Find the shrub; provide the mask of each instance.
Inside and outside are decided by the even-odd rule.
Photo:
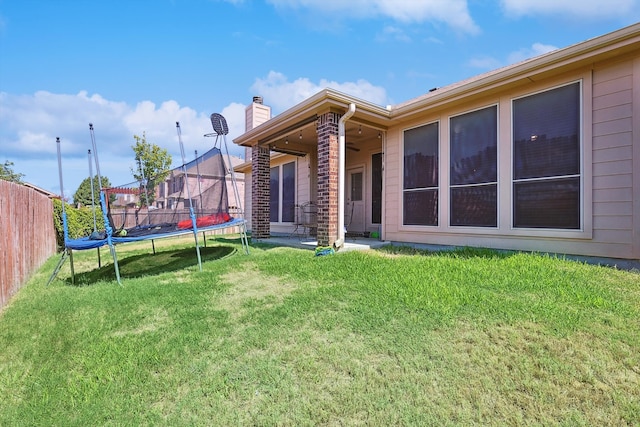
[[[93,210],[95,209],[96,226],[97,230],[105,230],[104,222],[102,212],[100,207],[91,208],[87,207],[76,208],[66,203],[65,209],[67,220],[67,225],[69,238],[74,239],[90,235],[93,230],[94,225],[93,220]],[[59,247],[64,247],[64,237],[62,215],[62,203],[59,199],[54,199],[54,208],[53,219],[56,232],[56,239]]]

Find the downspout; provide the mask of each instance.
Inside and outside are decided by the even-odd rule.
[[[338,186],[338,238],[334,243],[335,248],[338,249],[343,246],[345,239],[344,221],[345,203],[345,194],[346,154],[346,135],[345,124],[347,120],[353,116],[356,110],[356,105],[351,103],[347,112],[340,118],[338,126],[339,141],[338,166],[339,183]]]
[[[386,205],[386,198],[385,194],[386,184],[386,159],[387,147],[386,132],[382,133],[381,131],[382,143],[382,206],[381,218],[380,231],[380,235],[379,237],[381,241],[386,241],[386,229],[385,225],[386,211],[385,207]]]

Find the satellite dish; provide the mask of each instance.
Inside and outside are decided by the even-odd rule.
[[[214,131],[219,135],[228,135],[228,126],[226,120],[222,115],[217,113],[213,113],[210,117]]]

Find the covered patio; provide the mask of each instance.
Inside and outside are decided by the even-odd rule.
[[[247,114],[248,131],[233,141],[237,144],[246,147],[248,152],[246,168],[251,174],[251,200],[247,200],[252,240],[263,241],[280,238],[277,233],[286,234],[287,228],[295,226],[294,207],[304,203],[313,203],[316,209],[315,239],[303,243],[288,239],[284,240],[298,246],[331,246],[337,249],[349,249],[378,243],[356,243],[345,236],[351,230],[365,235],[373,230],[383,237],[382,205],[383,157],[389,111],[383,107],[349,97],[327,88],[296,107],[266,121],[250,127],[249,122],[255,113]],[[295,180],[295,189],[285,201],[282,195],[273,195],[278,189],[276,181]],[[286,172],[277,170],[284,161],[290,162]]]

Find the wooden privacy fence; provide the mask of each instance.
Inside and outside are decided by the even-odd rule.
[[[39,268],[50,256],[56,253],[56,236],[53,221],[53,204],[49,198],[30,188],[0,179],[0,310],[21,287],[35,270]]]

